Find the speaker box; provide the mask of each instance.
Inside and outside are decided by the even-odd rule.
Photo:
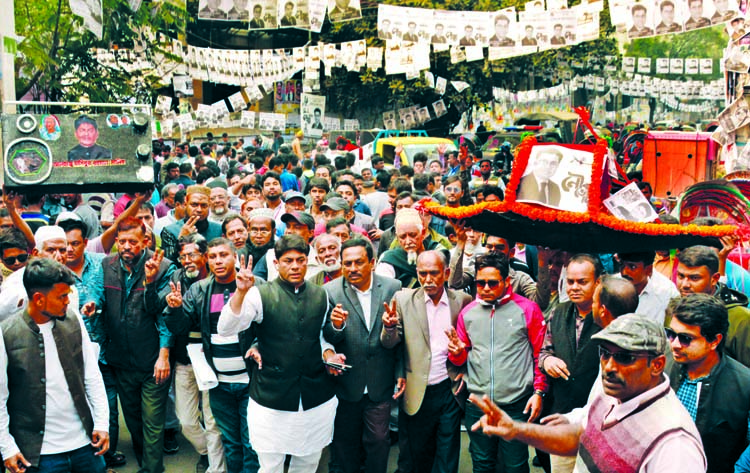
[[[66,193],[143,191],[153,188],[154,180],[153,161],[151,155],[151,135],[150,118],[147,114],[122,112],[93,115],[7,114],[2,116],[3,160],[2,164],[3,182],[7,188],[22,192]]]

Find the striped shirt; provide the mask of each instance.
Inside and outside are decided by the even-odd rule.
[[[216,374],[219,382],[249,384],[249,378],[240,348],[238,335],[227,337],[219,335],[217,331],[217,325],[222,309],[236,289],[235,281],[229,284],[223,284],[215,282],[212,289],[210,304],[210,313],[212,361],[215,368]]]

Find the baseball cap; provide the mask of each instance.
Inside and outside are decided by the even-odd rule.
[[[320,207],[321,211],[327,209],[325,208],[336,211],[344,210],[349,211],[349,206],[348,202],[344,199],[340,197],[331,197],[324,203]]]
[[[315,221],[311,214],[306,212],[294,211],[292,212],[283,214],[281,217],[281,221],[285,223],[292,221],[305,225],[312,231],[315,227]]]
[[[304,200],[305,200],[305,196],[301,193],[297,191],[291,190],[289,190],[284,193],[282,197],[284,202],[287,202],[292,199],[298,198]]]
[[[645,351],[660,354],[664,354],[667,347],[667,341],[665,332],[663,327],[654,321],[642,315],[636,314],[626,314],[617,318],[604,329],[598,333],[592,336],[592,340],[596,340],[608,342],[624,350],[633,351]]]

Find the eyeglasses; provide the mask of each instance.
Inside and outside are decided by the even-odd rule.
[[[488,286],[489,286],[490,289],[495,289],[500,286],[501,281],[497,280],[481,280],[477,279],[479,280],[475,280],[475,283],[478,288],[484,288]]]
[[[6,258],[2,258],[3,262],[7,265],[13,265],[17,263],[15,262],[21,263],[25,263],[28,259],[29,255],[24,253],[25,254],[20,254],[15,256],[11,256]]]
[[[252,229],[252,227],[249,231],[250,234],[267,234],[271,233],[272,230],[268,229]]]
[[[655,355],[648,353],[635,353],[627,351],[616,352],[614,353],[599,345],[599,354],[600,360],[605,362],[611,358],[618,364],[625,366],[632,365],[639,358],[651,358]]]
[[[456,193],[462,192],[462,188],[460,187],[449,186],[449,187],[444,188],[445,192]]]
[[[694,336],[682,333],[678,333],[670,328],[665,328],[666,335],[669,341],[673,342],[675,338],[677,338],[681,346],[685,347],[690,345],[695,338]]]
[[[190,253],[188,254],[180,255],[179,258],[180,261],[185,261],[189,259],[191,260],[195,260],[201,257],[202,255],[198,253]]]

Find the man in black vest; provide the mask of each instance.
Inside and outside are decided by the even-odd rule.
[[[106,257],[102,263],[104,273],[105,301],[100,328],[104,342],[107,348],[105,356],[108,364],[113,370],[124,418],[130,432],[136,456],[142,472],[163,473],[163,434],[170,374],[169,349],[173,342],[171,334],[164,323],[158,302],[159,296],[167,287],[174,268],[161,251],[154,253],[146,249],[147,242],[145,226],[140,220],[128,218],[118,223],[117,238],[118,254]]]
[[[248,405],[250,440],[258,455],[262,471],[283,471],[286,454],[292,456],[288,472],[297,473],[315,471],[323,448],[332,440],[334,418],[338,402],[334,394],[334,386],[326,371],[326,364],[333,364],[344,369],[345,355],[335,353],[333,346],[326,342],[321,333],[331,309],[326,292],[321,287],[305,283],[309,246],[299,235],[287,234],[277,241],[274,248],[279,277],[261,286],[255,287],[251,264],[244,265],[236,277],[236,290],[223,309],[217,325],[218,335],[223,337],[236,336],[252,325],[256,326],[258,368],[253,372],[250,382],[250,399]],[[328,368],[330,374],[340,374],[339,370]]]
[[[673,357],[667,360],[667,372],[673,389],[693,419],[699,431],[708,463],[707,473],[715,473],[733,470],[734,465],[747,445],[748,417],[750,410],[750,369],[724,353],[724,343],[729,327],[728,311],[722,302],[707,294],[691,294],[682,298],[672,300],[668,309],[671,320],[666,331]]]
[[[601,262],[594,256],[586,254],[578,254],[571,258],[566,269],[567,294],[570,300],[560,304],[555,308],[549,321],[543,347],[539,359],[539,365],[550,377],[550,393],[553,399],[551,413],[566,412],[586,404],[590,390],[597,376],[598,355],[597,344],[590,341],[592,336],[602,329],[595,324],[592,314],[593,297],[600,277],[603,272]],[[552,471],[572,471],[575,463],[575,458],[551,455]]]
[[[0,431],[0,450],[6,467],[10,472],[37,471],[79,471],[105,473],[104,455],[109,447],[109,411],[106,393],[97,362],[98,351],[90,339],[81,319],[72,312],[68,314],[69,294],[75,282],[71,271],[58,262],[48,258],[35,258],[27,265],[23,277],[23,284],[28,296],[28,306],[3,322],[0,355],[0,421],[3,427]]]

